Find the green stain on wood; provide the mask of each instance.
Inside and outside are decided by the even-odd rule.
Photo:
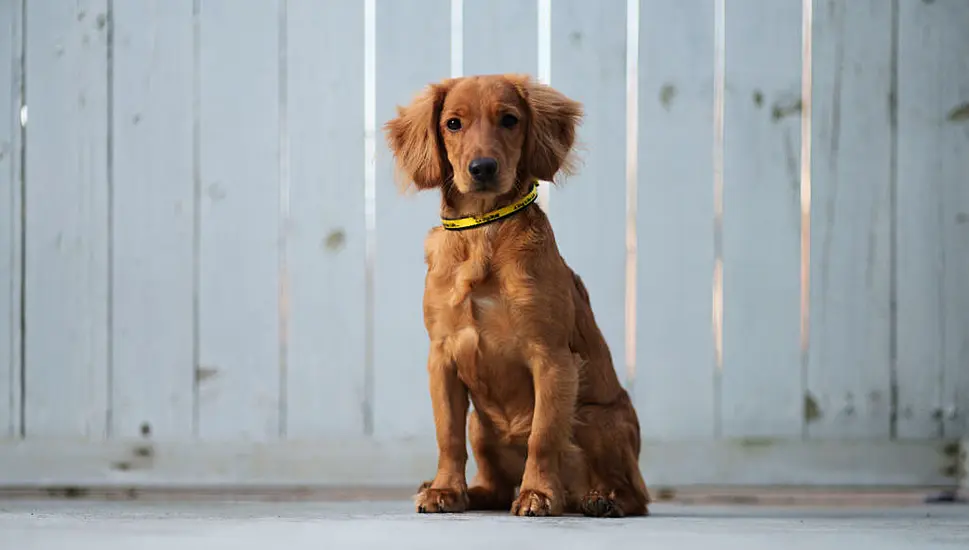
[[[790,104],[775,103],[772,108],[771,115],[772,121],[777,122],[786,117],[798,114],[802,111],[802,99],[798,99]]]
[[[956,441],[952,441],[943,445],[942,452],[945,456],[950,457],[959,457],[961,454],[961,446],[960,442]]]
[[[759,108],[763,106],[764,98],[763,93],[759,90],[755,90],[752,95],[752,100],[755,106]]]
[[[676,96],[677,92],[676,87],[672,84],[667,83],[661,88],[659,97],[662,105],[664,109],[669,110]]]
[[[813,396],[808,393],[804,396],[803,414],[805,422],[811,422],[815,421],[821,417],[821,410]]]
[[[949,112],[947,116],[947,120],[951,122],[960,122],[969,121],[969,102],[967,102],[955,107]]]

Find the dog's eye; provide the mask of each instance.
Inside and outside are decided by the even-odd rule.
[[[446,121],[446,126],[449,130],[453,131],[457,131],[461,129],[462,125],[460,119],[456,118],[451,118]]]
[[[506,114],[501,117],[500,122],[501,126],[509,129],[514,127],[518,124],[519,120],[517,117],[511,114]]]

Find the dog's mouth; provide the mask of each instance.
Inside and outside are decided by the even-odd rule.
[[[468,194],[484,197],[489,197],[493,198],[506,195],[515,191],[517,179],[513,176],[504,175],[504,177],[498,176],[491,179],[480,181],[470,178],[466,180],[464,188]]]
[[[493,199],[498,197],[511,191],[513,185],[507,184],[498,180],[484,182],[472,181],[462,182],[461,185],[456,186],[461,193],[469,198],[484,199]]]
[[[474,181],[471,184],[470,192],[476,194],[486,196],[493,196],[499,194],[500,189],[497,181],[480,182]]]

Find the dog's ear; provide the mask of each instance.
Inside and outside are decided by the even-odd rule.
[[[520,95],[528,107],[529,115],[525,145],[520,167],[521,175],[545,181],[552,181],[557,172],[570,173],[573,167],[572,149],[576,136],[576,130],[581,121],[583,114],[582,105],[549,86],[535,81],[527,76],[512,77]]]
[[[405,190],[412,183],[419,190],[429,189],[441,185],[444,180],[450,176],[450,168],[439,132],[439,120],[445,97],[450,86],[447,82],[427,86],[407,107],[397,107],[397,117],[390,120],[384,126],[387,142],[395,158],[399,183]]]

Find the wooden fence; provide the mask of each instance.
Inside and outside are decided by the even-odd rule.
[[[958,443],[969,424],[969,3],[963,0],[141,0],[0,0],[0,484],[414,484],[432,473],[436,454],[425,370],[427,339],[421,320],[422,238],[436,221],[438,196],[398,196],[379,126],[426,84],[451,75],[518,71],[535,74],[586,105],[582,171],[543,198],[565,257],[587,281],[597,317],[640,414],[647,481],[656,484],[942,484],[957,478]]]

